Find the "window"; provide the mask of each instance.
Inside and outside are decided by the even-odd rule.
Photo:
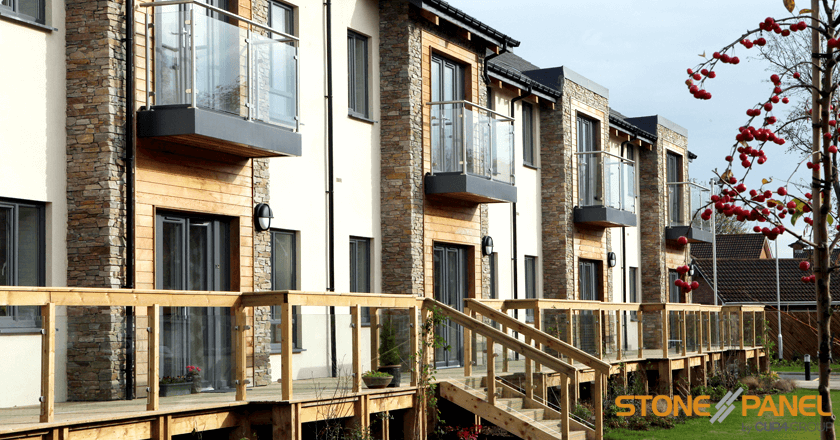
[[[45,217],[43,205],[28,203],[0,200],[0,286],[45,286]],[[40,328],[38,317],[41,312],[37,306],[0,306],[0,330]]]
[[[597,281],[598,264],[596,261],[579,259],[580,292],[580,300],[593,301],[598,300],[599,293],[598,291],[599,284]]]
[[[297,240],[296,233],[292,231],[272,231],[271,246],[272,281],[272,290],[297,290]],[[271,327],[271,346],[272,352],[280,353],[281,348],[281,333],[280,329],[281,321],[281,306],[272,306]],[[294,306],[292,313],[293,318],[292,327],[292,344],[294,349],[301,349],[301,330],[300,307]]]
[[[601,192],[601,179],[599,155],[594,153],[598,151],[597,142],[598,125],[596,121],[582,116],[577,116],[577,147],[578,157],[579,199],[580,206],[594,206],[603,205],[603,200]]]
[[[350,237],[350,292],[370,293],[371,289],[370,264],[370,239]],[[370,325],[370,309],[363,306],[361,320],[363,325]]]
[[[638,267],[629,267],[629,276],[628,297],[627,302],[632,303],[636,303],[640,302],[638,296],[637,282],[638,278]],[[630,313],[631,321],[638,321],[637,312],[634,311]]]
[[[531,104],[523,102],[522,105],[522,121],[523,143],[523,161],[525,165],[535,166],[534,136],[533,113],[533,107]]]
[[[348,35],[348,82],[349,99],[348,110],[350,115],[365,118],[369,118],[368,101],[368,38],[349,30]]]
[[[673,270],[669,270],[669,284],[670,288],[669,302],[674,303],[679,303],[681,295],[681,288],[675,285],[675,281],[679,279],[679,274]]]
[[[41,24],[45,24],[45,0],[0,0],[0,15],[10,15],[28,21],[35,22]]]
[[[493,253],[489,256],[490,274],[490,284],[489,299],[498,299],[497,272],[497,253]]]
[[[272,122],[279,123],[289,126],[294,126],[296,122],[297,105],[296,64],[295,58],[297,54],[293,43],[279,45],[273,44],[270,49],[271,63],[272,68],[269,80],[269,117]],[[294,11],[291,7],[275,2],[270,2],[270,10],[269,25],[276,30],[291,35],[295,35],[294,20]],[[274,39],[279,39],[279,35],[273,35]]]
[[[667,154],[667,173],[666,177],[668,186],[669,214],[669,219],[672,225],[679,225],[683,224],[682,215],[682,185],[677,185],[673,183],[682,182],[682,157],[669,151]]]
[[[525,299],[536,299],[536,257],[530,256],[525,256]],[[526,309],[526,322],[534,322],[534,313],[533,309]]]

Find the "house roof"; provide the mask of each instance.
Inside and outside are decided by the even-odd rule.
[[[776,259],[718,259],[717,266],[718,295],[724,303],[753,303],[776,304]],[[803,260],[795,259],[779,259],[779,272],[780,298],[782,303],[795,302],[815,302],[815,289],[813,284],[801,282],[801,276],[812,275],[811,271],[801,271],[798,264]],[[699,265],[701,277],[711,286],[713,269],[711,259],[698,259],[694,262]],[[840,300],[840,273],[835,272],[830,283],[832,301]]]
[[[409,0],[410,4],[414,5],[422,10],[428,11],[450,22],[456,23],[473,34],[500,47],[518,47],[520,42],[504,34],[484,23],[460,10],[441,0]]]
[[[767,245],[766,237],[762,234],[748,233],[742,234],[718,234],[716,238],[717,256],[718,259],[759,259],[762,251]],[[712,243],[695,243],[691,245],[691,256],[700,259],[705,259],[712,258]]]
[[[657,134],[649,132],[627,121],[627,117],[610,107],[609,123],[616,128],[627,131],[646,142],[653,145],[657,139]]]
[[[494,57],[492,52],[488,51],[487,55],[488,65],[488,70],[491,76],[495,76],[523,89],[531,88],[533,93],[554,103],[561,95],[560,91],[554,88],[536,81],[523,73],[524,71],[537,70],[539,68],[526,60],[511,52],[505,52]]]

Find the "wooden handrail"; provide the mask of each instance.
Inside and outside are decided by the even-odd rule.
[[[520,333],[576,361],[580,362],[589,367],[597,370],[608,375],[611,365],[571,345],[537,329],[511,317],[506,314],[489,307],[474,299],[467,299],[466,302],[469,308],[505,326],[509,329]]]
[[[497,343],[507,348],[518,352],[526,357],[564,374],[570,374],[576,371],[577,369],[557,358],[528,345],[521,341],[499,331],[451,307],[431,298],[425,298],[424,303],[424,307],[431,308],[435,308],[452,321],[474,332],[492,340]]]

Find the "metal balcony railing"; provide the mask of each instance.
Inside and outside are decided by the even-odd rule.
[[[478,176],[512,185],[515,185],[514,166],[514,119],[489,109],[467,101],[443,101],[426,103],[431,107],[432,173],[460,173]]]
[[[700,211],[706,207],[709,202],[710,192],[709,188],[704,187],[692,182],[667,182],[668,192],[668,226],[688,226],[710,232],[712,231],[712,224],[711,220],[703,220],[700,215]],[[687,198],[688,204],[685,203]]]
[[[603,206],[635,213],[636,205],[635,162],[605,151],[575,152],[578,164],[578,207]]]
[[[143,3],[139,6],[146,8],[146,102],[150,107],[180,105],[227,113],[247,119],[277,125],[295,131],[299,131],[299,38],[213,6],[193,0],[174,0]],[[153,22],[150,21],[149,7],[154,9]]]

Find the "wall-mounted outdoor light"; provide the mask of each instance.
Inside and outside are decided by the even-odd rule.
[[[271,225],[273,217],[273,213],[269,205],[264,203],[261,203],[256,205],[254,212],[254,216],[255,226],[258,232],[265,231],[271,228]]]
[[[607,255],[608,268],[609,267],[611,268],[616,266],[617,262],[617,258],[615,253],[610,251]]]
[[[492,255],[494,248],[493,239],[489,236],[485,236],[482,240],[482,253],[484,256],[488,256]]]

